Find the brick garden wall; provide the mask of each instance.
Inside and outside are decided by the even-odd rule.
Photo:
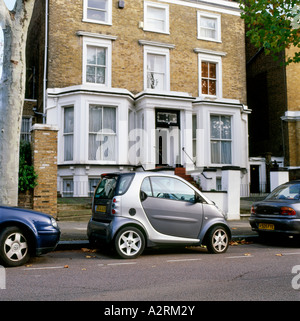
[[[57,214],[57,132],[58,130],[55,126],[39,124],[35,124],[32,128],[32,145],[33,165],[38,176],[37,183],[38,183],[33,192],[33,209],[39,211],[49,214],[56,218]]]

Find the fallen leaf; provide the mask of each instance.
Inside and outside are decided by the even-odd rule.
[[[80,270],[85,271],[86,271],[86,268],[83,268]]]

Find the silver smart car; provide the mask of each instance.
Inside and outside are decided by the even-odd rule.
[[[88,224],[87,234],[91,244],[101,243],[113,245],[119,255],[123,258],[136,258],[142,253],[145,247],[164,245],[206,245],[209,252],[214,253],[223,253],[227,250],[231,236],[230,229],[221,211],[196,188],[183,179],[177,176],[150,172],[137,172],[135,173],[111,173],[102,175],[94,194],[92,208],[92,216]]]

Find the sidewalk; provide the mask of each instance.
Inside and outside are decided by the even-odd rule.
[[[60,241],[56,249],[59,250],[64,250],[79,249],[83,247],[87,247],[89,244],[87,236],[87,227],[88,221],[58,221],[58,224],[61,230],[61,236]],[[227,221],[231,229],[232,235],[232,240],[240,240],[251,241],[258,236],[256,232],[252,231],[247,217],[240,220],[235,220]]]

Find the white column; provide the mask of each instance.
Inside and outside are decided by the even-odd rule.
[[[222,189],[226,191],[227,191],[227,219],[230,220],[236,220],[240,219],[240,169],[241,168],[237,167],[236,168],[232,166],[233,167],[224,167],[222,171]]]

